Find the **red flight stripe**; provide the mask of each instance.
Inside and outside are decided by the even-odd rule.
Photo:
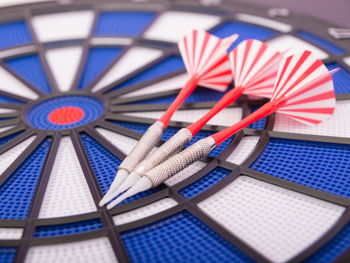
[[[297,116],[288,114],[284,114],[287,116],[289,116],[293,118],[302,120],[308,122],[315,124],[317,124],[321,122],[320,120],[313,119],[302,117]]]
[[[332,114],[334,112],[334,108],[333,107],[331,108],[311,108],[293,109],[282,109],[283,112],[300,112],[311,113],[328,114]]]
[[[283,67],[280,76],[279,74],[279,78],[276,83],[275,87],[279,87],[279,84],[281,80],[285,73],[285,72],[289,65],[292,58],[292,56],[291,56],[287,58]],[[280,88],[280,90],[279,89],[276,95],[276,97],[279,92],[282,88]]]

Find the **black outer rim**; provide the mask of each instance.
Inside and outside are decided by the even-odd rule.
[[[350,199],[341,197],[280,179],[249,169],[249,165],[258,157],[271,137],[338,143],[350,145],[350,139],[346,138],[285,133],[272,131],[274,120],[274,114],[268,118],[265,130],[255,130],[247,128],[237,134],[228,147],[215,159],[209,157],[202,160],[208,163],[205,167],[189,178],[171,187],[161,186],[159,192],[131,203],[119,206],[108,211],[104,208],[98,208],[96,212],[62,218],[38,219],[38,214],[60,139],[63,135],[71,135],[79,159],[95,202],[101,198],[101,192],[79,137],[80,132],[86,132],[120,159],[124,158],[124,154],[112,145],[104,138],[94,131],[94,127],[102,127],[136,139],[140,138],[140,134],[118,126],[105,121],[105,119],[119,119],[123,118],[119,112],[131,110],[129,105],[121,105],[129,101],[115,99],[111,101],[115,106],[110,107],[108,98],[101,95],[111,87],[134,76],[135,72],[92,95],[102,102],[107,110],[98,119],[85,126],[61,131],[45,131],[30,127],[26,122],[24,117],[29,106],[22,112],[22,116],[12,115],[3,115],[10,118],[6,125],[20,123],[19,129],[12,129],[1,134],[1,138],[24,129],[26,131],[0,148],[1,153],[33,135],[38,136],[5,172],[0,182],[0,186],[46,137],[53,138],[47,157],[35,197],[30,210],[30,216],[25,220],[0,220],[0,227],[24,227],[23,239],[17,240],[0,240],[0,246],[14,246],[19,247],[15,262],[22,262],[29,247],[33,245],[41,245],[89,239],[98,236],[108,236],[119,262],[127,262],[128,258],[120,238],[120,233],[164,218],[184,210],[188,211],[252,258],[260,262],[269,262],[265,257],[242,242],[203,213],[195,204],[215,193],[240,176],[245,175],[346,207],[346,211],[339,219],[337,223],[314,244],[292,259],[290,262],[299,262],[306,259],[333,238],[350,220]],[[226,0],[218,7],[207,7],[198,5],[198,1],[149,1],[152,3],[132,3],[128,1],[121,1],[117,3],[108,1],[100,1],[96,3],[86,0],[80,0],[72,4],[64,5],[54,2],[46,2],[15,7],[1,8],[0,13],[0,21],[8,21],[22,19],[28,20],[34,40],[34,50],[28,53],[38,53],[54,93],[44,98],[60,96],[53,76],[44,58],[44,45],[39,43],[30,23],[32,14],[73,10],[93,9],[95,13],[105,10],[110,10],[123,8],[146,9],[156,10],[160,12],[170,9],[210,13],[223,14],[222,22],[232,19],[233,14],[220,11],[235,9],[235,13],[244,12],[255,15],[266,17],[267,8],[244,4]],[[333,39],[326,31],[327,26],[337,27],[323,21],[292,13],[289,17],[274,17],[275,20],[293,25],[296,29],[288,34],[296,36],[299,28],[312,33],[337,45],[347,51],[344,55],[335,56],[318,46],[316,46],[330,55],[324,62],[337,62],[346,69],[350,67],[343,62],[343,58],[349,56],[350,39],[338,41]],[[99,230],[68,236],[44,238],[32,238],[35,226],[67,223],[80,221],[99,217],[103,222],[104,227]],[[133,222],[115,227],[111,216],[150,204],[165,197],[170,197],[177,201],[178,205],[155,215]],[[179,194],[178,190],[200,178],[218,166],[231,170],[230,174],[221,181],[192,199],[187,200]],[[260,139],[254,151],[242,165],[238,166],[224,161],[228,154],[232,152],[243,137],[257,134]],[[90,33],[83,43],[83,56],[73,86],[77,86],[89,49],[93,31],[93,26]],[[130,91],[139,89],[153,82],[183,73],[179,71],[139,85],[134,85],[108,96],[113,98]],[[244,116],[248,114],[253,106],[260,105],[264,102],[249,101],[244,98],[234,106],[242,106]],[[139,36],[131,46],[138,45],[159,48],[157,41],[144,40]],[[5,69],[32,89],[40,97],[38,101],[43,100],[43,94],[5,66]],[[134,111],[164,109],[167,105],[146,106],[140,105],[134,107]],[[0,94],[27,102],[30,106],[38,102],[0,91]],[[182,108],[195,108],[208,107],[211,103],[194,103],[185,105]],[[153,120],[130,117],[130,122],[141,122],[151,124]],[[350,250],[348,250],[336,260],[342,262],[350,258]],[[91,96],[91,92],[72,90],[64,94],[87,94]],[[350,94],[337,95],[337,100],[350,100]],[[167,56],[177,53],[176,48],[171,48],[159,60]],[[179,122],[172,122],[169,126],[182,127],[187,123]],[[211,126],[204,129],[215,131],[224,128]],[[135,100],[143,100],[150,97],[144,94]],[[94,82],[95,82],[109,69],[105,69]],[[68,42],[64,45],[70,45],[74,42]],[[3,107],[12,107],[6,103]],[[118,58],[112,64],[118,62]],[[2,58],[0,62],[4,66]],[[174,44],[168,43],[170,47]],[[151,66],[147,64],[144,68]]]

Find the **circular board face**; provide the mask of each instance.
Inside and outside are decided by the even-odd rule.
[[[89,1],[41,1],[37,4],[0,8],[0,262],[254,262],[344,262],[349,259],[350,235],[350,117],[350,40],[345,37],[348,33],[324,22],[295,14],[283,8],[270,8],[233,3],[229,1],[150,1],[120,1],[93,3]],[[209,157],[196,162],[158,187],[130,197],[111,210],[99,207],[98,203],[109,187],[123,158],[129,153],[140,137],[170,104],[187,79],[186,73],[176,43],[191,28],[206,30],[222,38],[238,32],[240,41],[251,38],[265,41],[271,46],[282,51],[292,47],[312,50],[330,69],[341,68],[334,76],[337,103],[334,115],[318,126],[306,127],[277,114],[253,123],[210,153]],[[167,140],[177,131],[200,117],[222,97],[224,93],[198,87],[174,116],[162,139]],[[194,137],[195,141],[233,124],[265,103],[262,99],[244,96],[240,100],[217,115]]]

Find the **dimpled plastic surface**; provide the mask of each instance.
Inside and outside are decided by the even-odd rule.
[[[113,90],[114,90],[141,83],[167,74],[184,68],[184,65],[182,60],[181,57],[177,56],[171,56],[161,61],[145,70],[131,79],[114,88]]]
[[[329,63],[325,65],[327,66],[328,70],[332,70],[337,68],[341,69],[339,71],[332,75],[334,86],[334,88],[335,94],[339,94],[350,93],[350,73],[344,68],[338,64],[336,63]]]
[[[153,19],[156,15],[152,12],[143,12],[121,11],[116,12],[104,12],[100,14],[95,31],[95,35],[102,36],[136,36],[140,34]]]
[[[37,89],[45,93],[50,93],[51,91],[49,83],[47,79],[39,57],[38,55],[29,55],[25,56],[16,58],[5,61],[5,63],[9,68],[20,76],[31,84]]]
[[[0,247],[0,262],[5,263],[12,263],[14,261],[16,252],[16,248],[14,247]]]
[[[319,46],[336,55],[342,55],[345,51],[341,48],[334,44],[326,40],[308,32],[302,31],[301,30],[298,34],[300,37]]]
[[[261,119],[260,119],[249,125],[249,128],[256,129],[264,129],[265,127],[266,121],[266,117]],[[253,107],[251,111],[253,112],[257,110],[259,108],[257,107]]]
[[[0,26],[0,50],[14,47],[31,43],[32,42],[32,38],[28,29],[28,28],[27,24],[23,21],[16,21],[18,22],[5,23],[1,23]]]
[[[33,126],[40,129],[51,130],[60,130],[72,128],[84,125],[98,118],[104,111],[104,107],[102,103],[96,99],[91,97],[78,95],[67,95],[69,96],[64,96],[52,98],[44,101],[36,105],[30,109],[26,117],[28,122]],[[57,124],[49,120],[50,113],[54,111],[63,107],[70,107],[68,106],[80,108],[84,112],[84,116],[78,121],[72,123],[64,124]]]
[[[1,95],[0,96],[0,103],[11,103],[22,104],[24,103],[20,101],[12,98]]]
[[[46,156],[51,142],[51,138],[46,138],[36,149],[5,182],[0,187],[0,219],[24,219],[27,217],[36,187],[41,174],[42,169],[45,162]]]
[[[350,165],[349,161],[350,155],[350,145],[294,140],[271,138],[261,154],[251,166],[252,169],[300,184],[327,192],[349,198],[350,196],[350,190],[348,187],[350,183]]]
[[[245,136],[239,143],[236,147],[226,159],[226,161],[236,164],[241,165],[250,155],[254,149],[260,139],[259,136]]]
[[[119,125],[142,134],[145,133],[149,126],[149,125],[146,124],[132,123],[120,121],[112,121],[112,123]],[[210,152],[209,156],[216,157],[226,148],[230,142],[231,141],[232,137],[223,142],[222,144],[215,148]],[[199,140],[207,137],[214,133],[212,132],[203,130],[199,132],[193,137],[193,139],[187,146],[187,147],[191,145]],[[166,131],[165,129],[161,140],[166,141],[176,133],[179,129],[177,128],[171,127],[167,127]]]
[[[335,261],[338,257],[348,249],[350,248],[350,223],[348,223],[334,238],[317,252],[306,261],[308,263],[318,262],[319,263],[326,263]]]
[[[110,241],[107,237],[101,237],[87,240],[57,244],[47,244],[39,246],[31,246],[29,249],[24,262],[29,263],[41,263],[41,262],[45,263],[49,262],[60,263],[64,262],[85,263],[93,263],[102,262],[107,263],[111,262],[115,263],[118,262],[116,258],[112,247]]]
[[[70,235],[80,233],[87,232],[99,229],[103,227],[101,221],[98,219],[90,219],[92,220],[88,220],[79,222],[56,225],[40,226],[36,227],[34,234],[35,237],[46,237],[55,236]]]
[[[184,211],[149,225],[144,226],[137,229],[125,232],[121,234],[125,247],[132,262],[224,262],[254,262],[231,244],[225,240],[211,229],[189,213]]]
[[[104,147],[85,133],[81,134],[81,139],[86,153],[89,159],[91,165],[97,178],[100,188],[103,194],[105,194],[109,188],[114,179],[117,172],[117,168],[121,162],[121,160],[115,156],[109,151]],[[126,199],[119,204],[124,204],[141,198],[159,191],[155,188],[139,193]]]
[[[231,171],[221,167],[217,167],[211,171],[207,174],[195,182],[180,190],[180,192],[184,197],[188,199],[193,197],[197,195],[211,187],[215,184],[220,181],[227,176],[230,172]]]
[[[169,186],[172,186],[186,179],[200,170],[207,165],[206,164],[206,163],[201,161],[197,161],[195,162],[179,172],[165,181],[164,183]]]
[[[198,204],[199,208],[219,224],[224,227],[242,241],[259,252],[272,262],[280,263],[288,261],[318,240],[333,226],[345,211],[344,207],[293,191],[265,182],[246,176],[241,176],[231,183]]]
[[[23,228],[15,228],[7,227],[9,228],[0,227],[0,239],[3,240],[16,240],[21,239],[23,232]]]
[[[103,71],[120,53],[122,49],[120,48],[110,48],[104,47],[106,48],[91,48],[89,52],[83,73],[78,87],[79,89],[83,89]]]
[[[217,27],[211,31],[211,33],[221,38],[224,38],[229,36],[235,33],[239,34],[239,38],[235,41],[229,50],[236,46],[242,41],[248,39],[252,39],[252,38],[260,40],[264,40],[273,36],[276,34],[274,30],[269,29],[255,25],[244,23],[239,22],[235,22],[231,21],[233,22],[227,22]]]

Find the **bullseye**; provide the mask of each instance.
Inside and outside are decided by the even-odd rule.
[[[61,125],[74,123],[82,119],[84,115],[84,111],[80,108],[72,106],[66,106],[68,107],[64,107],[56,109],[50,113],[48,117],[49,121],[50,121],[55,124]]]

